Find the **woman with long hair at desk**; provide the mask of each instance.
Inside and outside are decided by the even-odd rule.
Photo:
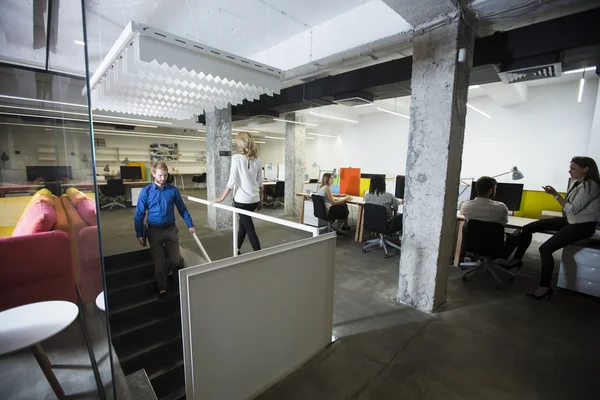
[[[353,197],[349,196],[342,197],[338,199],[334,198],[330,188],[334,181],[333,175],[330,173],[325,173],[322,178],[322,182],[317,194],[324,197],[326,207],[329,213],[329,216],[337,221],[341,221],[341,226],[335,228],[338,229],[349,230],[348,220],[349,210],[346,202],[351,201]]]
[[[597,164],[591,157],[575,157],[571,160],[569,172],[572,181],[564,199],[552,186],[543,186],[544,191],[555,198],[562,208],[564,216],[554,218],[542,219],[524,226],[521,233],[520,243],[513,258],[507,263],[507,268],[519,267],[523,264],[522,259],[532,240],[532,233],[548,231],[558,231],[539,247],[542,271],[539,287],[532,293],[526,295],[531,298],[540,300],[548,296],[549,301],[553,293],[551,283],[554,267],[553,253],[558,250],[583,239],[589,238],[594,235],[597,223],[600,219],[600,175]]]

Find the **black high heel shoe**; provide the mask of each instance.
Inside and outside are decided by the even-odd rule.
[[[540,296],[536,296],[535,293],[527,293],[526,296],[533,299],[538,300],[542,300],[547,296],[548,296],[548,300],[549,302],[551,298],[553,293],[553,289],[551,288],[549,288],[544,294]]]

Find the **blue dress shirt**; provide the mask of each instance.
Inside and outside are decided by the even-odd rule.
[[[189,228],[194,227],[192,219],[185,205],[177,188],[169,184],[165,184],[159,188],[154,182],[141,190],[138,200],[134,220],[135,229],[138,238],[142,237],[144,220],[147,210],[148,214],[147,221],[149,225],[155,225],[160,226],[175,223],[174,205],[176,207]]]

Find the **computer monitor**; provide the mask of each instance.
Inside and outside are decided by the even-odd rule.
[[[400,199],[404,199],[405,183],[405,176],[401,175],[397,175],[396,179],[395,196],[395,197]]]
[[[71,166],[26,166],[26,176],[28,182],[33,182],[40,178],[47,182],[57,182],[67,180],[72,180],[73,178]]]
[[[495,200],[504,203],[510,211],[519,211],[521,203],[524,185],[523,184],[505,183],[498,183],[496,190],[496,195],[493,200]],[[478,196],[477,195],[476,182],[473,182],[473,185],[471,187],[471,200]]]
[[[142,171],[140,166],[120,166],[120,171],[121,179],[128,180],[141,180],[142,178]]]

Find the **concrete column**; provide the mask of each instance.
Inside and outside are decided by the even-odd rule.
[[[285,216],[298,216],[300,213],[300,208],[302,204],[301,199],[296,196],[296,193],[302,191],[304,183],[304,177],[306,169],[305,156],[307,128],[305,125],[290,123],[286,123],[285,156],[285,207],[284,212]],[[286,120],[305,122],[305,117],[293,113],[285,116]]]
[[[207,173],[207,197],[210,201],[220,196],[225,189],[229,177],[231,166],[232,138],[231,130],[232,128],[231,105],[224,109],[205,112],[206,120],[206,151]],[[214,230],[220,230],[227,229],[232,227],[232,213],[212,207],[208,207],[208,217],[209,227]],[[230,199],[225,200],[224,204],[231,204],[232,199],[230,194]],[[229,152],[224,154],[221,152]]]
[[[433,312],[443,305],[446,299],[447,277],[455,238],[457,197],[463,145],[467,98],[474,40],[472,31],[460,20],[415,37],[413,55],[411,118],[407,161],[403,235],[399,278],[398,301],[429,313]],[[457,63],[459,48],[467,48],[468,59],[463,63]]]

